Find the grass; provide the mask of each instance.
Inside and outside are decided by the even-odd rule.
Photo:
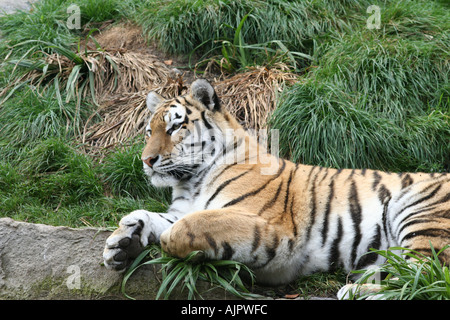
[[[83,104],[83,108],[78,108],[75,103],[71,102],[61,105],[56,97],[57,93],[54,89],[48,90],[41,94],[33,88],[25,88],[14,95],[8,103],[2,105],[0,109],[0,116],[4,122],[0,126],[1,133],[0,144],[4,145],[3,152],[14,153],[19,149],[51,137],[60,137],[73,138],[81,128],[83,120],[87,118],[90,108],[89,104]],[[18,104],[22,108],[17,108]]]
[[[318,82],[312,79],[304,84],[297,84],[285,92],[282,99],[271,120],[271,127],[280,130],[280,153],[298,162],[340,168],[373,168],[390,171],[413,171],[417,170],[442,171],[450,153],[448,142],[450,138],[450,131],[447,107],[438,105],[434,108],[427,108],[403,119],[391,119],[361,105],[363,99],[359,94],[347,92],[332,83]]]
[[[160,47],[169,52],[188,54],[201,44],[207,44],[204,50],[208,50],[214,46],[214,41],[223,38],[233,39],[235,33],[235,29],[248,13],[247,25],[242,34],[243,39],[247,44],[264,43],[274,40],[279,40],[285,43],[286,47],[291,50],[301,48],[312,49],[314,37],[333,28],[344,28],[348,25],[347,20],[351,11],[355,8],[363,8],[366,2],[349,0],[330,3],[326,1],[282,1],[278,0],[264,1],[257,0],[229,1],[204,1],[184,0],[170,1],[159,0],[141,8],[136,20],[144,29],[150,39],[156,39]],[[191,30],[186,34],[183,30]]]
[[[31,40],[50,42],[58,46],[62,46],[68,49],[73,45],[75,45],[85,29],[89,30],[100,23],[122,19],[134,11],[135,1],[103,0],[96,1],[84,0],[41,0],[32,4],[32,10],[28,11],[17,11],[16,13],[0,17],[0,23],[2,35],[6,38],[9,46],[13,46]],[[66,11],[71,5],[75,5],[79,6],[81,15],[81,29],[69,29],[66,23],[72,13]],[[23,53],[30,49],[33,44],[32,45],[14,49],[19,53]],[[38,43],[38,47],[47,53],[45,45],[41,46]]]
[[[372,250],[386,259],[386,263],[375,270],[362,270],[358,273],[363,273],[362,277],[356,282],[359,286],[365,283],[371,283],[369,279],[373,276],[375,272],[384,272],[388,274],[387,278],[379,283],[383,288],[380,292],[365,294],[354,294],[353,299],[365,299],[375,296],[376,299],[391,300],[450,300],[450,273],[447,265],[441,263],[439,259],[439,255],[450,247],[448,244],[437,253],[431,245],[432,256],[426,256],[413,250],[399,247],[393,247],[386,251],[380,250]],[[398,251],[403,251],[399,255]]]
[[[305,276],[301,276],[291,285],[298,294],[307,299],[310,297],[334,297],[339,289],[345,285],[347,274],[344,270],[339,270],[333,273],[325,273],[321,272],[315,273],[311,275]]]
[[[103,181],[111,187],[111,192],[116,196],[121,196],[137,198],[144,198],[152,194],[156,199],[161,199],[163,205],[165,205],[171,201],[171,195],[170,190],[157,189],[150,185],[142,169],[142,162],[140,158],[140,152],[145,144],[141,143],[137,143],[135,142],[127,146],[123,146],[119,148],[114,152],[110,153],[107,157],[103,159],[103,164],[101,167]]]
[[[92,157],[79,152],[70,142],[57,138],[49,138],[20,153],[15,160],[2,160],[0,164],[0,195],[2,210],[2,215],[25,221],[43,223],[54,225],[84,226],[83,225],[108,227],[117,226],[118,222],[122,216],[138,208],[144,208],[156,212],[163,212],[167,209],[168,193],[160,190],[157,191],[147,184],[145,178],[140,179],[139,175],[144,174],[135,167],[134,182],[130,183],[134,176],[126,174],[130,171],[130,163],[118,161],[117,158],[126,159],[137,158],[136,152],[129,149],[113,155],[104,159],[101,165],[97,164]],[[120,181],[113,181],[107,176],[113,174],[117,177],[125,172]]]
[[[127,85],[132,85],[131,90],[140,90],[140,80],[145,88],[158,75],[153,64],[139,56],[127,54],[115,55],[98,50],[85,49],[82,44],[91,38],[93,28],[112,19],[121,19],[128,9],[133,10],[133,1],[75,1],[43,0],[35,4],[31,12],[22,12],[0,17],[0,24],[3,38],[0,42],[0,52],[2,59],[0,67],[0,120],[0,157],[0,196],[2,207],[2,215],[25,221],[70,226],[117,226],[120,217],[140,207],[159,212],[167,210],[168,192],[156,190],[148,185],[143,173],[139,157],[141,143],[129,142],[115,152],[102,151],[102,157],[93,157],[87,154],[81,140],[87,121],[95,125],[99,120],[97,105],[107,90],[129,90]],[[67,17],[66,8],[73,3],[80,6],[82,14],[82,30],[69,30],[64,22]],[[116,76],[119,72],[126,80],[122,81]],[[142,73],[130,73],[131,68]]]
[[[31,12],[27,11],[19,11],[13,14],[7,15],[0,17],[0,30],[9,48],[15,47],[14,54],[20,55],[25,53],[29,50],[37,51],[41,50],[45,52],[45,46],[40,46],[39,43],[30,44],[26,46],[14,47],[21,43],[32,40],[44,41],[68,48],[77,42],[77,35],[67,28],[65,21],[68,17],[66,12],[67,8],[70,4],[66,4],[66,1],[42,0],[33,5],[33,9]]]
[[[213,63],[219,66],[221,70],[229,73],[252,66],[265,65],[277,62],[289,63],[297,72],[308,67],[317,42],[332,30],[352,30],[352,26],[347,21],[359,17],[354,14],[363,9],[368,1],[341,1],[337,2],[321,1],[285,1],[277,0],[265,1],[255,0],[233,1],[209,1],[185,0],[169,1],[159,0],[142,6],[134,20],[141,26],[149,39],[157,42],[159,47],[169,53],[199,55],[198,69]],[[186,34],[183,30],[190,30]]]
[[[255,130],[260,129],[267,128],[267,121],[270,116],[277,107],[278,93],[284,88],[295,83],[298,79],[298,75],[292,72],[292,68],[285,64],[280,63],[272,66],[254,67],[250,67],[244,72],[240,72],[215,84],[215,90],[220,97],[223,104],[246,128]]]
[[[237,298],[244,299],[258,299],[269,296],[279,297],[281,293],[273,292],[273,288],[259,287],[254,284],[256,280],[251,269],[242,264],[235,261],[223,260],[205,260],[200,251],[191,252],[186,258],[181,259],[168,256],[158,245],[150,245],[142,253],[128,268],[124,275],[121,286],[122,293],[129,299],[134,298],[126,293],[126,285],[130,277],[141,267],[147,265],[160,265],[161,283],[155,298],[160,299],[169,299],[175,295],[183,294],[189,299],[202,299],[202,292],[198,289],[203,287],[199,287],[199,281],[209,283],[212,288],[220,287]],[[296,292],[295,297],[300,296],[307,299],[312,296],[331,297],[345,284],[347,273],[342,270],[332,273],[318,273],[308,276],[302,276],[285,288],[277,288],[280,292],[285,290]],[[289,294],[281,294],[283,298],[289,298]]]
[[[196,71],[203,69],[204,64],[207,70],[213,66],[220,68],[221,73],[225,72],[231,74],[237,71],[244,71],[251,67],[260,65],[271,66],[281,62],[289,65],[292,70],[298,71],[297,60],[303,59],[308,60],[313,59],[309,55],[304,53],[291,51],[279,40],[273,40],[262,43],[247,44],[244,39],[243,34],[247,27],[245,23],[250,16],[251,10],[241,20],[236,27],[227,25],[228,28],[234,31],[233,39],[222,36],[214,42],[211,49],[206,51],[195,66]],[[207,40],[191,51],[190,57],[203,49],[205,45],[211,47],[210,40]]]
[[[37,43],[44,46],[50,53],[44,53],[41,59],[33,58],[34,52],[30,50],[19,59],[8,59],[5,63],[14,64],[13,75],[16,79],[0,93],[0,97],[5,96],[0,104],[4,103],[17,89],[25,85],[36,87],[41,94],[51,88],[56,95],[56,99],[62,109],[65,103],[75,101],[79,110],[82,101],[88,101],[97,106],[104,101],[105,96],[114,94],[140,90],[155,87],[164,82],[168,72],[164,67],[155,65],[155,59],[138,53],[116,52],[111,53],[103,50],[89,32],[84,41],[78,45],[77,52],[49,42],[30,41],[26,43]],[[97,49],[93,50],[88,49],[87,44],[92,39],[96,45]]]

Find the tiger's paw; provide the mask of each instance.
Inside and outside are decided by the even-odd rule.
[[[108,269],[112,269],[120,272],[124,271],[131,262],[134,259],[140,254],[145,246],[151,241],[155,241],[148,218],[149,218],[149,212],[143,210],[139,210],[133,212],[126,216],[120,221],[119,226],[107,239],[103,254],[104,264]]]

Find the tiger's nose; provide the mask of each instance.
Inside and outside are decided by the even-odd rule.
[[[156,158],[149,157],[145,159],[142,159],[142,161],[150,167],[152,167],[156,161],[157,161],[159,156],[154,157]]]

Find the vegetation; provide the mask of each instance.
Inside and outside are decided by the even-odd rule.
[[[169,190],[157,190],[148,185],[142,170],[139,154],[144,142],[139,132],[146,117],[144,110],[145,94],[149,87],[169,96],[180,93],[185,85],[180,78],[171,79],[167,66],[140,52],[106,49],[95,40],[109,25],[125,21],[140,26],[146,39],[168,54],[182,55],[198,62],[194,67],[198,73],[219,72],[216,87],[225,104],[247,127],[280,129],[280,154],[295,161],[339,168],[367,168],[395,171],[443,172],[450,169],[450,140],[449,33],[450,10],[444,1],[410,1],[388,0],[377,3],[381,11],[380,29],[368,29],[366,25],[369,14],[365,11],[374,1],[358,0],[333,1],[233,0],[120,1],[116,0],[40,0],[29,10],[0,17],[0,198],[1,214],[15,219],[57,225],[114,227],[123,215],[138,208],[161,212],[166,210],[170,199]],[[174,284],[181,281],[188,290],[190,298],[197,295],[194,283],[197,278],[221,284],[238,294],[246,294],[237,273],[243,266],[229,262],[206,262],[197,267],[194,254],[185,261],[172,260],[164,255],[151,263],[162,263],[165,279],[160,294],[161,298],[169,297]],[[302,278],[295,284],[297,292],[327,295],[330,287],[338,288],[342,281],[340,274]],[[67,7],[72,4],[80,6],[81,29],[69,29]],[[223,284],[232,280],[238,285],[235,289]],[[448,270],[443,267],[443,273],[438,276],[448,277]],[[401,298],[410,297],[403,288]],[[319,288],[322,282],[330,284],[325,288]],[[421,283],[412,281],[416,289]]]
[[[147,61],[136,59],[130,67],[129,56],[119,56],[103,51],[94,40],[95,50],[84,47],[95,30],[88,26],[111,19],[121,19],[125,6],[132,4],[119,1],[78,1],[82,15],[82,30],[69,30],[63,21],[67,20],[67,7],[75,2],[48,0],[36,2],[31,12],[22,11],[1,17],[0,22],[3,38],[0,44],[0,53],[2,60],[0,67],[0,159],[0,197],[2,205],[2,215],[21,220],[58,225],[80,226],[87,225],[109,227],[116,226],[122,215],[139,208],[147,208],[153,211],[166,211],[169,197],[166,191],[156,190],[148,184],[141,167],[139,150],[143,145],[143,139],[130,139],[111,153],[103,150],[100,158],[85,153],[87,147],[80,141],[87,121],[98,122],[97,106],[107,91],[126,90],[119,78],[119,73],[124,77],[131,68],[140,67],[139,63],[148,65]],[[156,76],[149,76],[145,69],[140,72],[153,81]],[[138,82],[131,80],[133,86]]]
[[[446,57],[449,47],[448,35],[444,33],[448,19],[438,22],[434,13],[439,8],[438,4],[423,3],[422,11],[414,11],[408,2],[398,2],[381,8],[383,30],[370,30],[363,27],[350,33],[342,33],[337,37],[318,46],[315,57],[319,64],[306,77],[284,92],[279,105],[272,118],[272,127],[280,130],[280,151],[294,160],[304,163],[342,168],[374,168],[392,171],[447,171],[450,154],[450,136],[449,63]],[[393,21],[406,19],[410,19],[408,25]]]
[[[372,250],[386,259],[386,263],[376,269],[357,271],[364,274],[356,283],[360,286],[370,282],[375,272],[387,274],[386,278],[377,283],[382,286],[382,291],[365,294],[359,294],[359,287],[353,297],[355,299],[366,299],[370,297],[375,299],[392,300],[450,300],[450,275],[448,266],[440,262],[439,258],[439,254],[450,247],[446,246],[437,253],[431,245],[432,254],[431,258],[413,250],[399,247],[394,247],[389,250],[384,251]]]
[[[126,283],[131,275],[141,266],[148,265],[161,264],[162,282],[159,290],[155,299],[169,299],[174,289],[180,286],[182,291],[188,289],[188,299],[201,298],[201,294],[197,290],[197,281],[202,280],[210,283],[211,285],[221,287],[235,296],[241,298],[259,298],[258,294],[253,294],[249,292],[241,277],[247,277],[251,285],[254,280],[254,276],[251,270],[244,265],[235,261],[227,260],[205,260],[200,251],[191,252],[186,258],[181,259],[168,256],[157,245],[151,245],[140,254],[128,269],[124,276],[121,289],[123,294],[129,298],[133,297],[126,295]]]

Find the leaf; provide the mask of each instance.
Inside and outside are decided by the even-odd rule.
[[[5,102],[13,95],[15,91],[19,89],[23,86],[32,81],[30,80],[32,79],[28,79],[28,80],[20,82],[13,88],[9,91],[8,95],[0,102],[0,106]]]
[[[91,97],[93,101],[93,103],[97,106],[98,106],[97,99],[96,101],[95,85],[94,72],[90,71],[89,72],[89,84],[91,93]]]
[[[97,48],[95,49],[99,51],[102,50],[101,46],[98,42],[92,35],[95,32],[99,32],[101,31],[97,28],[92,28],[94,29],[91,29],[86,37],[86,41],[85,39],[86,44],[88,43],[89,40],[92,40]],[[88,46],[87,45],[85,47],[85,49],[86,51]],[[87,55],[87,51],[85,52]]]
[[[141,262],[148,254],[148,253],[153,249],[150,248],[143,250],[139,256],[137,257],[126,271],[121,283],[121,291],[123,295],[130,299],[134,300],[134,298],[128,295],[125,290],[125,287],[128,280],[135,271],[144,264],[140,264]]]
[[[66,57],[72,61],[77,65],[84,65],[84,61],[82,58],[72,51],[61,46],[51,45],[48,47],[54,49],[55,52]]]
[[[76,98],[76,90],[77,84],[82,66],[80,65],[75,65],[72,70],[67,80],[66,89],[67,96],[66,99],[66,103],[67,103],[71,100],[72,96]]]
[[[44,62],[39,60],[38,61],[34,61],[25,59],[20,59],[22,60],[12,60],[6,61],[11,64],[15,64],[17,66],[23,67],[28,69],[41,71],[42,72],[47,65],[47,69],[49,65]]]
[[[62,99],[60,91],[59,81],[59,75],[57,75],[54,80],[55,92],[57,100],[61,110],[63,110],[64,109],[64,105]]]

